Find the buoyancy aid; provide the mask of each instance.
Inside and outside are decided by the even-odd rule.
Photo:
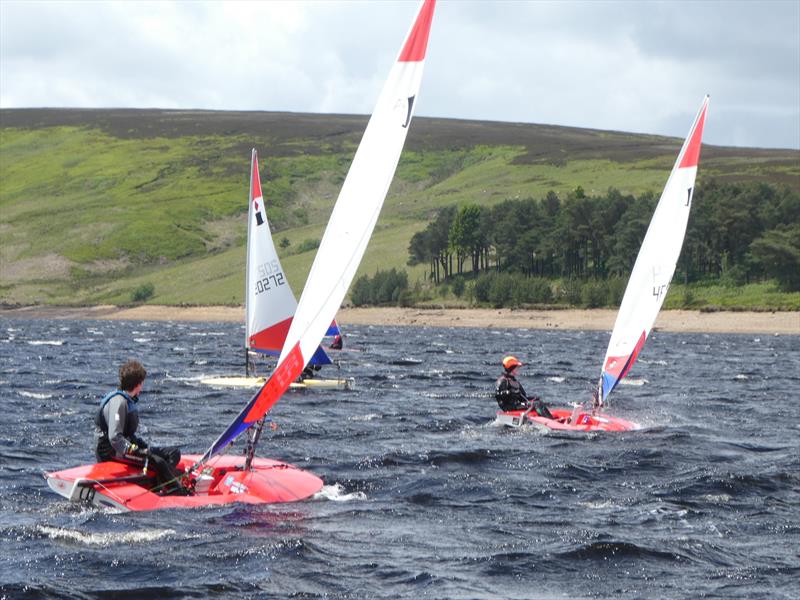
[[[496,384],[495,398],[502,411],[515,410],[528,407],[527,396],[522,386],[519,382],[512,374],[505,372],[497,379]]]
[[[105,408],[112,398],[119,395],[126,399],[127,417],[123,426],[123,430],[122,435],[129,440],[134,436],[138,428],[139,423],[138,404],[138,398],[132,397],[124,391],[119,389],[110,392],[100,400],[100,406],[95,418],[95,423],[98,429],[99,435],[97,447],[97,452],[98,458],[108,459],[114,456],[115,453],[109,438],[108,423],[104,413]]]

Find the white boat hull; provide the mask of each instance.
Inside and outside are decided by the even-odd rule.
[[[290,384],[290,389],[311,389],[334,390],[352,390],[355,386],[355,382],[353,378],[344,378],[340,379],[308,379],[302,382],[294,382]],[[232,376],[228,377],[222,377],[206,378],[201,380],[201,384],[218,387],[252,388],[253,389],[263,386],[266,380],[266,377],[241,377]]]

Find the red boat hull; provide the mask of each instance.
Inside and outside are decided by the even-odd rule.
[[[638,424],[624,419],[603,414],[594,414],[582,410],[574,411],[567,409],[550,409],[555,419],[548,419],[539,416],[534,412],[527,413],[523,410],[507,411],[497,411],[497,420],[500,424],[515,427],[526,425],[535,425],[555,430],[588,432],[593,431],[628,431],[641,428]]]
[[[115,462],[102,462],[44,474],[49,486],[57,493],[71,500],[128,511],[144,511],[171,508],[187,508],[235,503],[258,504],[293,502],[305,499],[320,491],[323,485],[321,479],[292,465],[264,458],[254,458],[250,470],[243,470],[245,458],[241,456],[219,456],[207,462],[197,480],[197,492],[189,496],[163,496],[150,490],[154,480],[146,480],[140,468]],[[185,469],[192,466],[201,455],[185,455],[178,467]]]

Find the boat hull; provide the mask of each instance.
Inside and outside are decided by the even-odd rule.
[[[352,390],[355,386],[354,378],[343,378],[341,379],[309,379],[302,382],[294,382],[290,384],[290,389],[320,389],[343,390]],[[253,388],[258,388],[264,385],[266,378],[262,377],[233,377],[219,377],[202,379],[201,384],[220,387]]]
[[[567,409],[549,409],[556,419],[546,419],[533,412],[527,412],[523,410],[505,411],[497,411],[496,423],[511,427],[536,426],[551,430],[588,432],[595,431],[629,431],[641,428],[638,424],[621,418],[603,414],[594,414],[582,410],[574,411]]]
[[[254,458],[250,470],[243,470],[245,458],[241,456],[220,456],[206,463],[196,482],[197,493],[189,496],[162,496],[150,490],[155,479],[145,477],[140,467],[114,462],[102,462],[44,474],[48,484],[53,491],[75,502],[83,502],[102,507],[110,507],[124,511],[146,511],[173,508],[188,508],[236,503],[263,504],[294,502],[308,498],[322,489],[323,481],[315,475],[289,464],[265,458]],[[185,455],[178,467],[185,469],[192,466],[201,455]]]

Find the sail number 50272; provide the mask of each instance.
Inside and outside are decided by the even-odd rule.
[[[256,289],[256,295],[267,291],[275,287],[280,286],[285,284],[285,279],[283,273],[279,273],[277,274],[268,276],[256,281],[255,285]]]
[[[279,268],[276,259],[265,263],[259,264],[257,268],[259,278],[255,282],[255,291],[256,295],[270,290],[276,287],[284,285],[286,282],[284,275]]]

